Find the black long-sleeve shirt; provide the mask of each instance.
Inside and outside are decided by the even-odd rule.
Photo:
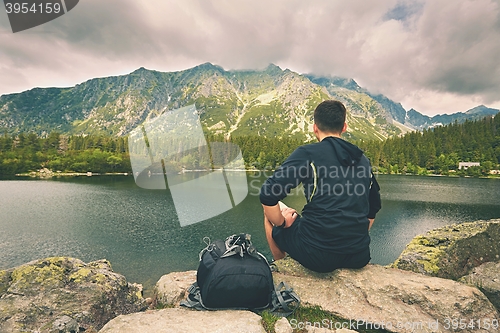
[[[335,253],[357,253],[369,246],[370,240],[368,232],[369,218],[374,218],[381,207],[379,186],[372,172],[369,161],[360,149],[356,146],[339,138],[327,137],[320,142],[299,147],[289,157],[262,186],[260,194],[260,200],[262,204],[269,206],[275,205],[289,194],[292,189],[303,183],[304,193],[307,202],[302,211],[302,220],[299,231],[304,242],[312,247]]]

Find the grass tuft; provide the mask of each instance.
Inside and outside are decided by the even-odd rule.
[[[295,333],[303,333],[307,332],[306,327],[312,327],[325,328],[333,330],[341,328],[349,328],[349,321],[344,319],[324,310],[319,306],[300,306],[294,313],[287,317],[287,319],[290,323]],[[280,318],[267,311],[261,313],[262,319],[262,323],[264,328],[267,333],[275,333],[274,326],[275,324]],[[355,330],[360,333],[389,333],[389,331],[382,329],[370,329],[362,325],[356,326]]]

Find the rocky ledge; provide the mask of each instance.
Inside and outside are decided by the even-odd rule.
[[[448,321],[459,318],[468,323],[479,318],[492,322],[500,320],[498,312],[485,295],[478,289],[452,280],[427,276],[412,272],[376,265],[369,265],[362,269],[342,269],[326,274],[318,274],[305,269],[292,259],[288,258],[276,262],[279,271],[273,274],[275,282],[283,281],[291,285],[301,298],[304,305],[319,306],[326,311],[351,322],[353,328],[364,323],[394,332],[489,332],[478,328],[467,330],[456,328],[445,329]],[[171,273],[162,277],[156,286],[156,293],[163,306],[178,307],[179,301],[185,297],[186,288],[196,280],[195,271]],[[112,321],[102,330],[107,333],[118,333],[124,326],[126,320],[130,326],[139,325],[143,331],[155,331],[156,323],[138,320],[132,325],[127,315]],[[156,319],[162,323],[166,323],[168,312]],[[199,318],[205,318],[202,312]]]
[[[392,267],[370,265],[358,270],[342,269],[326,274],[318,274],[305,269],[292,259],[286,258],[276,263],[278,271],[273,273],[275,282],[287,282],[301,297],[303,305],[319,308],[327,314],[331,314],[348,322],[348,327],[329,326],[327,321],[311,323],[282,319],[276,322],[274,329],[275,333],[305,332],[357,332],[369,327],[380,329],[384,332],[462,332],[498,332],[500,296],[499,228],[500,220],[490,220],[451,226],[435,230],[414,239]],[[109,262],[103,260],[86,264],[77,259],[65,258],[48,258],[5,271],[0,271],[0,332],[94,332],[100,329],[99,333],[170,332],[265,332],[261,316],[248,311],[198,311],[181,308],[178,303],[186,297],[187,288],[196,280],[196,271],[176,272],[165,275],[156,284],[154,301],[148,311],[139,286],[128,283],[123,276],[112,272]]]
[[[480,265],[486,261],[497,260],[500,253],[497,235],[499,220],[490,220],[451,226],[432,231],[425,235],[416,237],[392,267],[369,265],[360,270],[342,269],[326,274],[320,274],[307,270],[290,258],[276,262],[278,272],[274,273],[275,282],[286,281],[299,294],[304,305],[319,306],[324,310],[350,322],[354,328],[363,323],[392,332],[494,332],[500,319],[498,311],[500,273],[500,263],[492,262]],[[140,314],[134,317],[122,316],[111,321],[102,331],[108,333],[117,333],[121,331],[160,331],[160,327],[173,330],[177,322],[171,323],[173,313],[182,317],[191,311],[170,309],[149,317],[155,320],[142,320]],[[196,280],[196,271],[171,273],[163,276],[155,286],[156,301],[159,306],[177,309],[180,301],[186,297],[186,289]],[[427,266],[425,260],[432,261],[447,279],[436,277],[422,269]],[[211,312],[194,312],[200,322],[211,323],[215,315]],[[290,323],[277,322],[276,331],[284,332],[291,331]],[[224,322],[216,320],[220,324],[209,324],[214,331],[223,331]],[[247,332],[262,332],[261,328],[257,325],[247,328]],[[323,329],[310,326],[309,331],[319,332]],[[468,273],[458,282],[448,278],[459,278]],[[207,328],[193,328],[201,332]],[[324,327],[322,322],[316,326]],[[421,247],[414,244],[426,245]]]

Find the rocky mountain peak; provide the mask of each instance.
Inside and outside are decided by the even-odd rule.
[[[479,106],[465,113],[439,116],[438,120],[421,114],[413,109],[406,112],[401,105],[382,95],[376,95],[359,86],[353,79],[337,77],[322,77],[311,75],[302,75],[288,69],[284,70],[274,64],[269,64],[264,70],[225,70],[221,67],[208,62],[189,69],[175,72],[160,72],[141,67],[126,75],[92,79],[70,88],[37,88],[20,93],[0,96],[0,131],[12,134],[23,132],[47,133],[53,130],[70,134],[100,134],[125,135],[147,119],[154,118],[165,110],[171,110],[194,103],[201,114],[201,121],[207,131],[227,135],[293,136],[304,140],[308,138],[311,112],[316,105],[326,99],[338,99],[348,107],[350,128],[347,139],[381,139],[394,135],[399,135],[409,127],[421,129],[433,126],[434,122],[445,124],[456,120],[473,119],[498,112],[497,110]]]

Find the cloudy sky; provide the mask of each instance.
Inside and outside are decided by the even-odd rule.
[[[357,0],[351,1],[329,0],[147,0],[80,0],[79,4],[64,16],[40,26],[13,35],[5,11],[0,9],[0,95],[23,91],[34,87],[71,86],[91,78],[125,74],[141,67],[162,71],[183,70],[209,61],[226,69],[260,69],[271,63],[297,72],[350,77],[371,91],[381,93],[402,104],[407,109],[413,108],[427,115],[464,111],[481,104],[500,109],[500,0]]]

